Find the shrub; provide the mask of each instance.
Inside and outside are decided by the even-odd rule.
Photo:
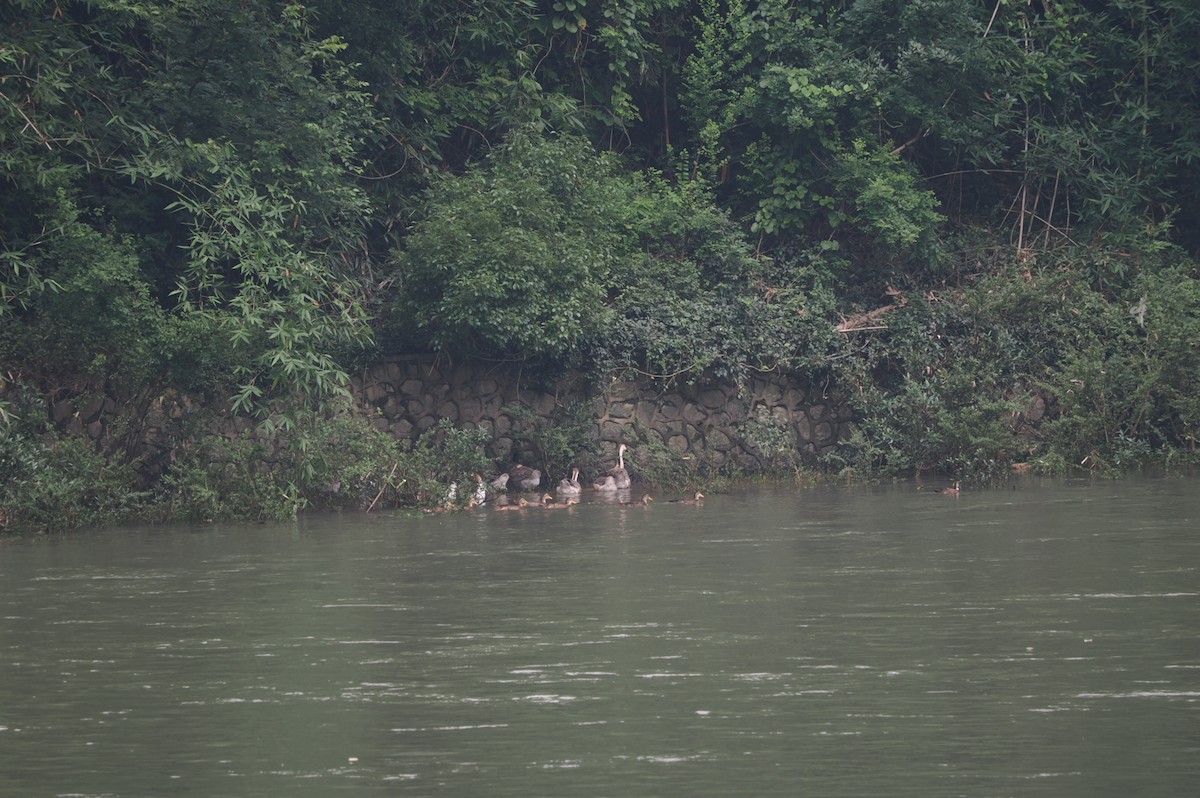
[[[129,466],[108,462],[86,438],[61,436],[45,422],[41,404],[30,391],[18,387],[5,394],[11,403],[8,420],[0,423],[0,498],[0,529],[19,531],[58,531],[82,526],[114,523],[140,511],[147,497],[135,489],[135,475]]]
[[[618,177],[612,159],[595,155],[588,143],[567,137],[545,138],[520,129],[493,150],[478,168],[461,176],[444,175],[432,184],[421,219],[407,239],[405,251],[397,258],[397,277],[403,292],[392,312],[396,325],[414,325],[438,349],[487,355],[562,358],[578,352],[588,340],[600,334],[610,315],[605,305],[605,289],[614,261],[620,258],[627,182]]]

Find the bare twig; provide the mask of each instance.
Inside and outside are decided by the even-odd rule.
[[[384,485],[370,504],[366,511],[369,513],[374,507],[391,483],[391,479],[399,465],[397,460],[393,465]]]

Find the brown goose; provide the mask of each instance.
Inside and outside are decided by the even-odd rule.
[[[614,493],[619,490],[615,479],[611,474],[592,484],[595,491],[603,493]]]
[[[570,479],[565,477],[560,481],[557,492],[560,497],[567,497],[571,496],[576,497],[580,496],[582,492],[582,488],[578,480],[579,468],[573,468]]]
[[[627,489],[631,486],[631,480],[624,463],[624,454],[628,447],[625,443],[621,443],[618,448],[618,465],[609,472],[615,481],[616,486],[618,490]]]
[[[519,463],[511,467],[508,472],[510,479],[510,483],[514,485],[519,491],[531,491],[536,489],[541,483],[541,471],[524,465]]]

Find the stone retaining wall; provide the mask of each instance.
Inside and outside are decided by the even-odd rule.
[[[756,472],[779,464],[773,458],[798,451],[809,464],[851,435],[852,413],[833,391],[774,374],[755,377],[742,390],[716,380],[669,386],[655,379],[614,380],[602,386],[588,385],[579,374],[566,375],[550,388],[534,385],[515,364],[454,363],[431,356],[394,356],[353,376],[353,390],[363,408],[374,414],[376,425],[402,439],[414,440],[444,417],[460,427],[484,428],[493,440],[491,455],[499,463],[530,459],[532,453],[520,449],[532,422],[546,425],[581,403],[593,422],[593,436],[604,461],[613,462],[618,443],[656,442],[703,469],[734,467]],[[172,391],[158,397],[130,397],[111,387],[102,394],[51,398],[46,410],[59,429],[91,439],[99,450],[131,454],[144,483],[151,484],[174,457],[176,448],[198,434],[217,431],[233,437],[254,427],[248,418],[217,415],[194,398]]]
[[[850,410],[832,391],[774,374],[756,377],[742,390],[715,380],[668,387],[656,380],[615,381],[599,387],[586,385],[577,374],[568,375],[551,388],[531,386],[513,364],[456,363],[429,357],[394,356],[354,377],[354,391],[363,404],[377,412],[377,425],[399,437],[413,439],[445,417],[459,426],[484,428],[495,440],[493,455],[501,462],[521,453],[513,451],[526,413],[542,419],[552,418],[557,411],[579,402],[590,402],[596,439],[607,453],[637,435],[659,442],[677,453],[716,468],[731,465],[754,471],[769,466],[773,452],[795,450],[811,462],[849,437],[853,420]]]

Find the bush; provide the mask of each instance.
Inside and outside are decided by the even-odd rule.
[[[532,452],[534,465],[545,473],[543,485],[547,485],[569,474],[571,467],[579,467],[583,473],[598,473],[601,468],[594,439],[594,425],[589,402],[576,402],[556,406],[549,418],[538,417],[529,408],[522,405],[507,405],[503,409],[515,422],[511,435],[518,449]]]
[[[621,256],[627,182],[618,177],[613,160],[595,155],[588,143],[566,137],[544,138],[527,131],[516,131],[476,169],[462,176],[444,175],[431,186],[420,221],[406,240],[406,250],[397,258],[397,280],[403,292],[390,312],[395,327],[415,326],[436,348],[458,353],[559,359],[576,354],[602,331],[610,316],[604,298],[613,263]]]
[[[114,523],[136,513],[143,507],[146,496],[135,489],[135,476],[131,467],[108,462],[87,439],[60,435],[45,422],[43,408],[32,392],[17,387],[5,393],[10,402],[7,421],[0,422],[0,498],[0,529],[19,531],[55,531],[84,526]]]

